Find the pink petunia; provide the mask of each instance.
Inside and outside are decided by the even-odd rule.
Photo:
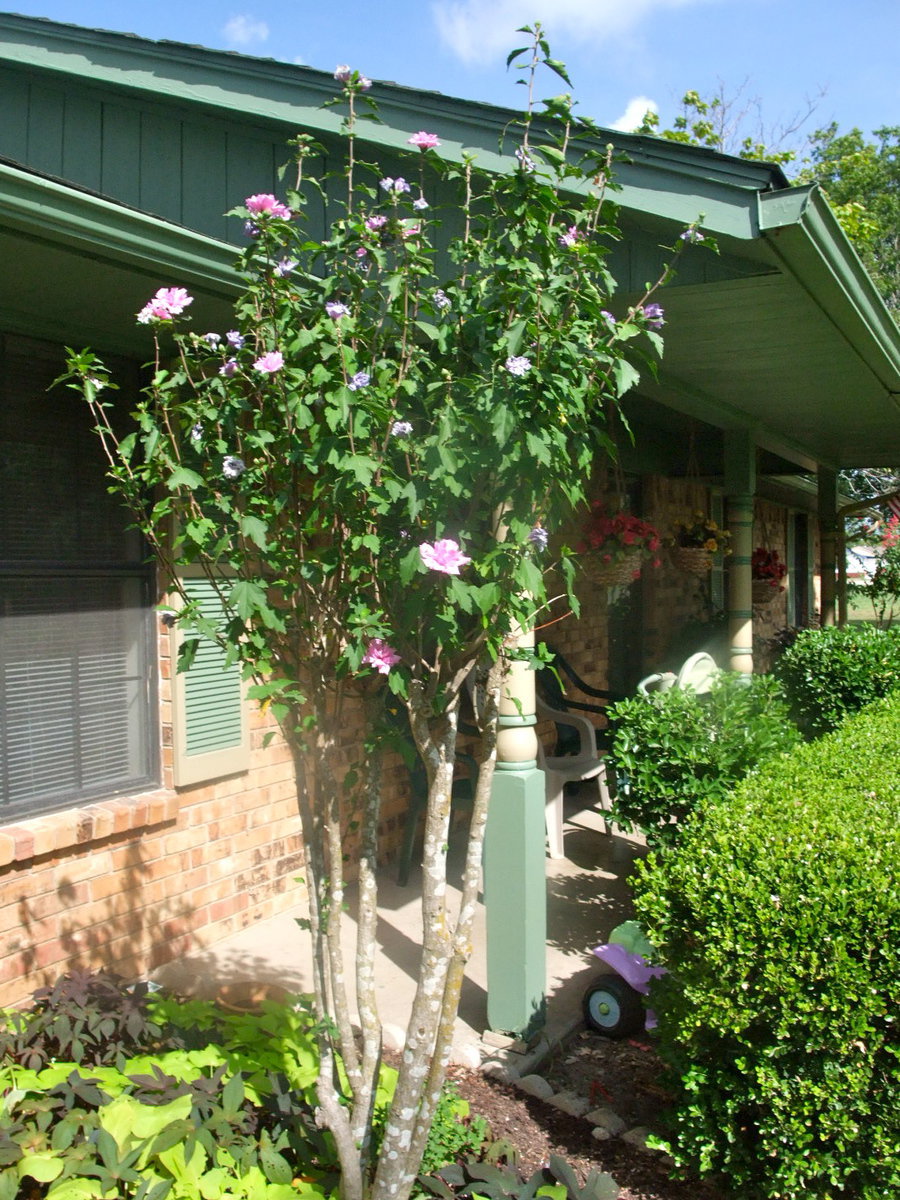
[[[266,216],[283,218],[289,220],[292,216],[292,211],[272,194],[255,194],[245,199],[245,206],[254,217]]]
[[[462,554],[458,543],[451,539],[441,539],[432,544],[426,543],[419,547],[421,561],[426,568],[452,575],[460,575],[460,568],[471,562],[471,558]]]
[[[409,144],[423,151],[435,148],[441,144],[436,134],[430,133],[423,131],[419,131],[408,139]]]
[[[253,366],[256,371],[266,374],[274,374],[283,368],[284,362],[282,353],[278,351],[270,351],[263,355],[254,362]]]
[[[369,642],[361,663],[372,667],[379,673],[387,675],[392,667],[401,661],[401,657],[383,638],[373,638]]]

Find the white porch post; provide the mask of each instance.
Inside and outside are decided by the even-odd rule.
[[[837,541],[837,474],[833,469],[819,466],[817,473],[818,491],[818,513],[820,548],[821,578],[821,622],[823,626],[835,624],[836,561]]]
[[[756,482],[756,445],[749,432],[742,430],[726,430],[724,438],[724,473],[726,496],[726,521],[731,534],[732,553],[728,575],[729,669],[751,675],[753,669],[752,588],[751,559],[753,548],[753,511]]]

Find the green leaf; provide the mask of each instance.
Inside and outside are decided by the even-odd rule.
[[[241,580],[234,585],[229,593],[228,604],[236,610],[244,622],[250,622],[255,615],[262,609],[266,607],[266,593],[264,588],[254,581],[250,580]]]
[[[202,477],[197,473],[183,466],[179,466],[173,471],[166,482],[167,489],[173,491],[181,487],[193,490],[203,485],[204,481]]]
[[[426,335],[429,340],[434,341],[438,340],[441,335],[440,329],[435,325],[429,322],[423,320],[417,319],[414,323],[417,328]]]
[[[547,57],[543,60],[545,66],[556,73],[560,77],[570,86],[572,85],[564,63],[559,60]]]
[[[494,406],[491,419],[492,429],[496,443],[501,448],[507,443],[515,428],[516,424],[515,414],[512,409],[501,401]]]
[[[245,514],[240,519],[240,526],[242,535],[264,551],[268,549],[267,538],[267,527],[265,522],[256,516]]]
[[[64,1159],[51,1153],[42,1152],[24,1155],[17,1164],[18,1175],[20,1179],[30,1176],[40,1183],[48,1183],[57,1178],[63,1170],[65,1165]]]
[[[639,371],[623,358],[615,361],[613,365],[613,374],[616,386],[616,397],[620,398],[633,388],[639,380]]]

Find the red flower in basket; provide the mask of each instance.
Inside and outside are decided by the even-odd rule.
[[[783,588],[781,581],[787,573],[787,565],[781,560],[777,551],[759,547],[753,553],[751,561],[752,580],[766,583],[780,592]]]
[[[590,515],[582,531],[582,541],[576,546],[579,553],[595,552],[602,563],[613,563],[637,554],[643,557],[659,550],[661,543],[660,535],[653,526],[632,514],[624,511],[608,514],[602,500],[596,500],[591,506]]]

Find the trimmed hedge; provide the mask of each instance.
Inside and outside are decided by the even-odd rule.
[[[626,828],[639,827],[650,844],[669,844],[679,839],[684,822],[702,805],[721,801],[736,784],[772,756],[789,752],[799,741],[778,685],[771,677],[722,672],[708,694],[698,695],[690,690],[676,689],[621,701],[609,710],[613,734],[612,756],[622,780],[613,809],[614,821]]]
[[[660,1017],[660,1048],[673,1073],[678,1096],[670,1151],[703,1174],[724,1173],[737,1196],[750,1198],[853,1197],[876,1200],[900,1194],[900,763],[900,696],[894,695],[847,720],[839,731],[773,762],[687,826],[675,848],[651,855],[638,874],[637,911],[669,974],[653,987],[652,1004]]]
[[[900,687],[900,629],[880,630],[871,625],[861,624],[839,628],[835,626],[801,631],[777,662],[774,673],[783,686],[794,720],[807,738],[815,738],[834,729],[849,715]]]

